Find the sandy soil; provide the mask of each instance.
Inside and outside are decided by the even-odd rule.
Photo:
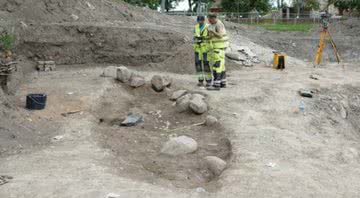
[[[358,126],[359,110],[358,68],[346,65],[345,70],[337,65],[330,65],[324,68],[291,66],[282,72],[263,66],[230,72],[230,87],[220,92],[208,92],[212,109],[209,113],[219,115],[233,146],[233,155],[228,168],[216,182],[222,188],[209,189],[205,192],[198,191],[194,188],[180,188],[155,174],[143,167],[135,174],[127,169],[131,160],[120,160],[127,155],[117,153],[112,146],[104,148],[98,137],[104,132],[98,130],[98,112],[97,107],[102,96],[110,100],[138,97],[137,90],[128,90],[111,79],[98,77],[102,69],[93,69],[63,70],[47,74],[31,74],[29,83],[22,86],[17,95],[18,105],[22,105],[24,96],[28,91],[41,91],[49,93],[49,104],[45,111],[35,112],[30,115],[32,122],[37,122],[37,118],[52,118],[47,122],[62,125],[54,130],[54,134],[64,136],[59,140],[48,139],[51,143],[48,147],[2,158],[1,162],[1,174],[14,176],[13,181],[0,187],[0,195],[4,197],[20,197],[24,196],[41,197],[103,197],[108,193],[113,192],[128,197],[146,196],[151,197],[187,197],[191,196],[206,197],[261,197],[265,194],[270,197],[357,197],[360,187],[356,179],[360,176],[359,161],[359,130]],[[197,90],[192,76],[172,74],[177,86]],[[313,99],[303,99],[296,92],[301,88],[309,88],[318,90]],[[342,117],[338,104],[339,99],[343,100],[347,114],[346,119]],[[83,112],[63,118],[60,113],[75,109]],[[119,131],[125,139],[131,139],[131,128],[123,132]],[[298,110],[301,99],[305,101],[305,115]],[[107,95],[113,89],[117,89],[123,96]],[[320,80],[311,80],[308,75],[316,73],[320,76]],[[148,170],[147,179],[136,179],[135,175],[140,176]],[[118,110],[123,115],[130,106]],[[181,173],[181,167],[173,172]],[[159,145],[165,140],[160,138]],[[68,95],[69,91],[75,94]],[[123,152],[130,148],[125,147]],[[180,158],[178,163],[185,159]]]

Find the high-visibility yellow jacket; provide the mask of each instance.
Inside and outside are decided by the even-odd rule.
[[[204,24],[204,26],[202,30],[201,31],[200,24],[196,24],[194,30],[194,40],[193,47],[195,51],[195,52],[202,53],[207,52],[208,48],[208,42],[207,44],[208,36],[208,24]]]
[[[225,34],[223,35],[221,36],[223,37],[219,37],[213,36],[209,38],[208,45],[209,49],[226,49],[229,45],[228,39],[229,41],[229,39],[227,35]]]

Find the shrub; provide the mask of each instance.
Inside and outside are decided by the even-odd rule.
[[[13,48],[16,37],[15,34],[10,34],[6,32],[4,32],[0,34],[0,43],[3,50],[11,50]]]

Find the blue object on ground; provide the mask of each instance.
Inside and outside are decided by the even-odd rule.
[[[139,123],[144,122],[144,120],[143,116],[136,114],[130,113],[126,118],[120,125],[123,126],[134,126]]]

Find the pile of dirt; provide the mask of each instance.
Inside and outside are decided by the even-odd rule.
[[[126,21],[151,22],[161,23],[161,21],[174,21],[174,19],[165,15],[160,15],[155,11],[149,9],[131,6],[120,0],[89,0],[83,1],[61,0],[35,0],[31,1],[23,0],[1,0],[0,5],[1,15],[5,15],[13,20],[23,21],[31,23],[48,22],[54,23],[78,21],[79,22],[87,22],[120,21],[128,22]]]
[[[74,1],[63,0],[59,1],[47,0],[38,0],[32,1],[18,0],[14,1],[6,0],[0,0],[0,15],[8,20],[0,22],[0,28],[13,32],[17,35],[16,52],[33,61],[42,60],[53,60],[58,64],[64,64],[68,65],[77,64],[105,63],[138,66],[160,63],[168,59],[184,46],[190,46],[190,42],[186,42],[187,34],[183,32],[185,26],[192,25],[193,21],[187,17],[179,17],[160,14],[156,11],[145,8],[136,7],[121,1],[104,0]],[[166,65],[169,71],[177,71],[176,64]],[[180,60],[185,57],[175,57]]]

